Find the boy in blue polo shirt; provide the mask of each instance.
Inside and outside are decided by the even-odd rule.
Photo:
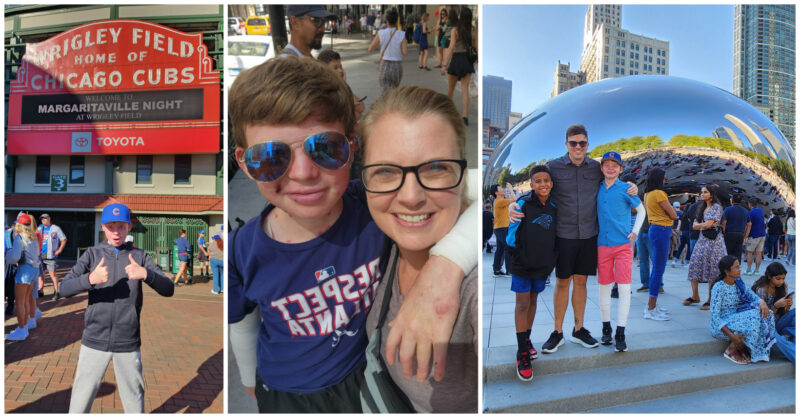
[[[611,327],[610,318],[611,292],[613,284],[617,283],[619,296],[617,325],[615,337],[616,344],[615,350],[619,352],[627,351],[624,332],[630,307],[633,251],[632,245],[636,240],[637,234],[644,220],[645,210],[640,199],[627,193],[629,185],[619,180],[619,176],[623,169],[622,157],[616,152],[611,151],[604,154],[601,161],[601,167],[604,177],[597,195],[597,208],[599,231],[598,238],[598,266],[599,304],[603,323],[601,343],[605,345],[611,345]],[[630,216],[632,208],[636,210],[636,219],[632,230]]]
[[[512,281],[511,290],[516,293],[515,324],[518,345],[517,360],[517,376],[524,381],[529,381],[533,378],[531,361],[539,356],[530,340],[531,329],[535,318],[538,296],[545,288],[547,278],[554,269],[556,260],[556,207],[550,198],[553,182],[548,167],[544,165],[537,165],[530,170],[530,183],[533,193],[527,194],[518,200],[517,204],[524,215],[523,220],[510,222],[506,240],[511,256],[510,272]]]

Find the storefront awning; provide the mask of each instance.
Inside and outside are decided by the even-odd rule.
[[[38,210],[42,209],[55,210],[61,209],[68,210],[78,210],[101,211],[104,206],[113,203],[121,203],[126,205],[134,212],[167,213],[192,213],[196,214],[223,213],[223,196],[171,195],[125,195],[91,194],[27,194],[14,193],[5,195],[5,209],[10,210]]]

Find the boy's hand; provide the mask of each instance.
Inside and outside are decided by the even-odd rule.
[[[255,390],[254,386],[244,386],[244,391],[253,398],[255,399],[256,398],[255,394]],[[265,390],[269,390],[267,389],[265,384]]]
[[[463,279],[463,272],[450,261],[441,257],[435,256],[430,258],[423,268],[416,283],[411,289],[394,320],[389,323],[391,330],[386,341],[386,358],[389,365],[393,365],[398,353],[404,376],[410,379],[414,374],[413,365],[415,355],[417,362],[416,379],[421,382],[429,377],[431,354],[433,350],[434,370],[434,378],[440,382],[444,376],[447,350],[455,321],[459,312],[461,280],[452,276],[455,270]]]
[[[129,257],[130,264],[125,267],[125,271],[128,276],[129,280],[141,280],[147,278],[147,270],[136,262],[133,258],[131,253]]]
[[[626,183],[632,186],[628,188],[627,193],[628,194],[631,196],[637,196],[638,192],[638,187],[635,183],[629,182]]]
[[[508,208],[510,221],[513,222],[519,222],[524,218],[524,214],[523,213],[519,211],[519,205],[515,202],[510,204]]]
[[[108,268],[104,264],[105,259],[102,257],[101,261],[89,275],[89,281],[91,285],[95,285],[104,283],[108,281]]]
[[[633,232],[632,232],[628,235],[628,239],[629,239],[631,243],[634,243],[636,241],[637,237],[637,233]]]

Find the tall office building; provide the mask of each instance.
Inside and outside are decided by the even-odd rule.
[[[621,6],[599,5],[591,5],[587,12],[584,31],[584,46],[581,58],[580,70],[585,76],[585,82],[589,83],[606,78],[630,75],[647,74],[669,75],[669,42],[632,33],[621,28]]]
[[[735,5],[733,83],[733,93],[759,109],[774,122],[794,148],[795,145],[795,5]]]
[[[483,117],[490,119],[490,124],[498,126],[504,130],[508,130],[508,118],[510,114],[512,82],[501,77],[487,75],[483,77]]]
[[[568,90],[583,84],[585,84],[585,75],[581,72],[570,72],[570,63],[562,64],[559,59],[554,76],[554,87],[550,97],[554,97]]]

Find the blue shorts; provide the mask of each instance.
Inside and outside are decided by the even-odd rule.
[[[512,274],[511,276],[512,282],[511,286],[511,290],[517,293],[524,293],[529,292],[540,293],[545,290],[546,282],[546,278],[544,279],[525,278]]]
[[[189,262],[190,258],[190,256],[188,255],[179,255],[179,258],[180,262]]]

